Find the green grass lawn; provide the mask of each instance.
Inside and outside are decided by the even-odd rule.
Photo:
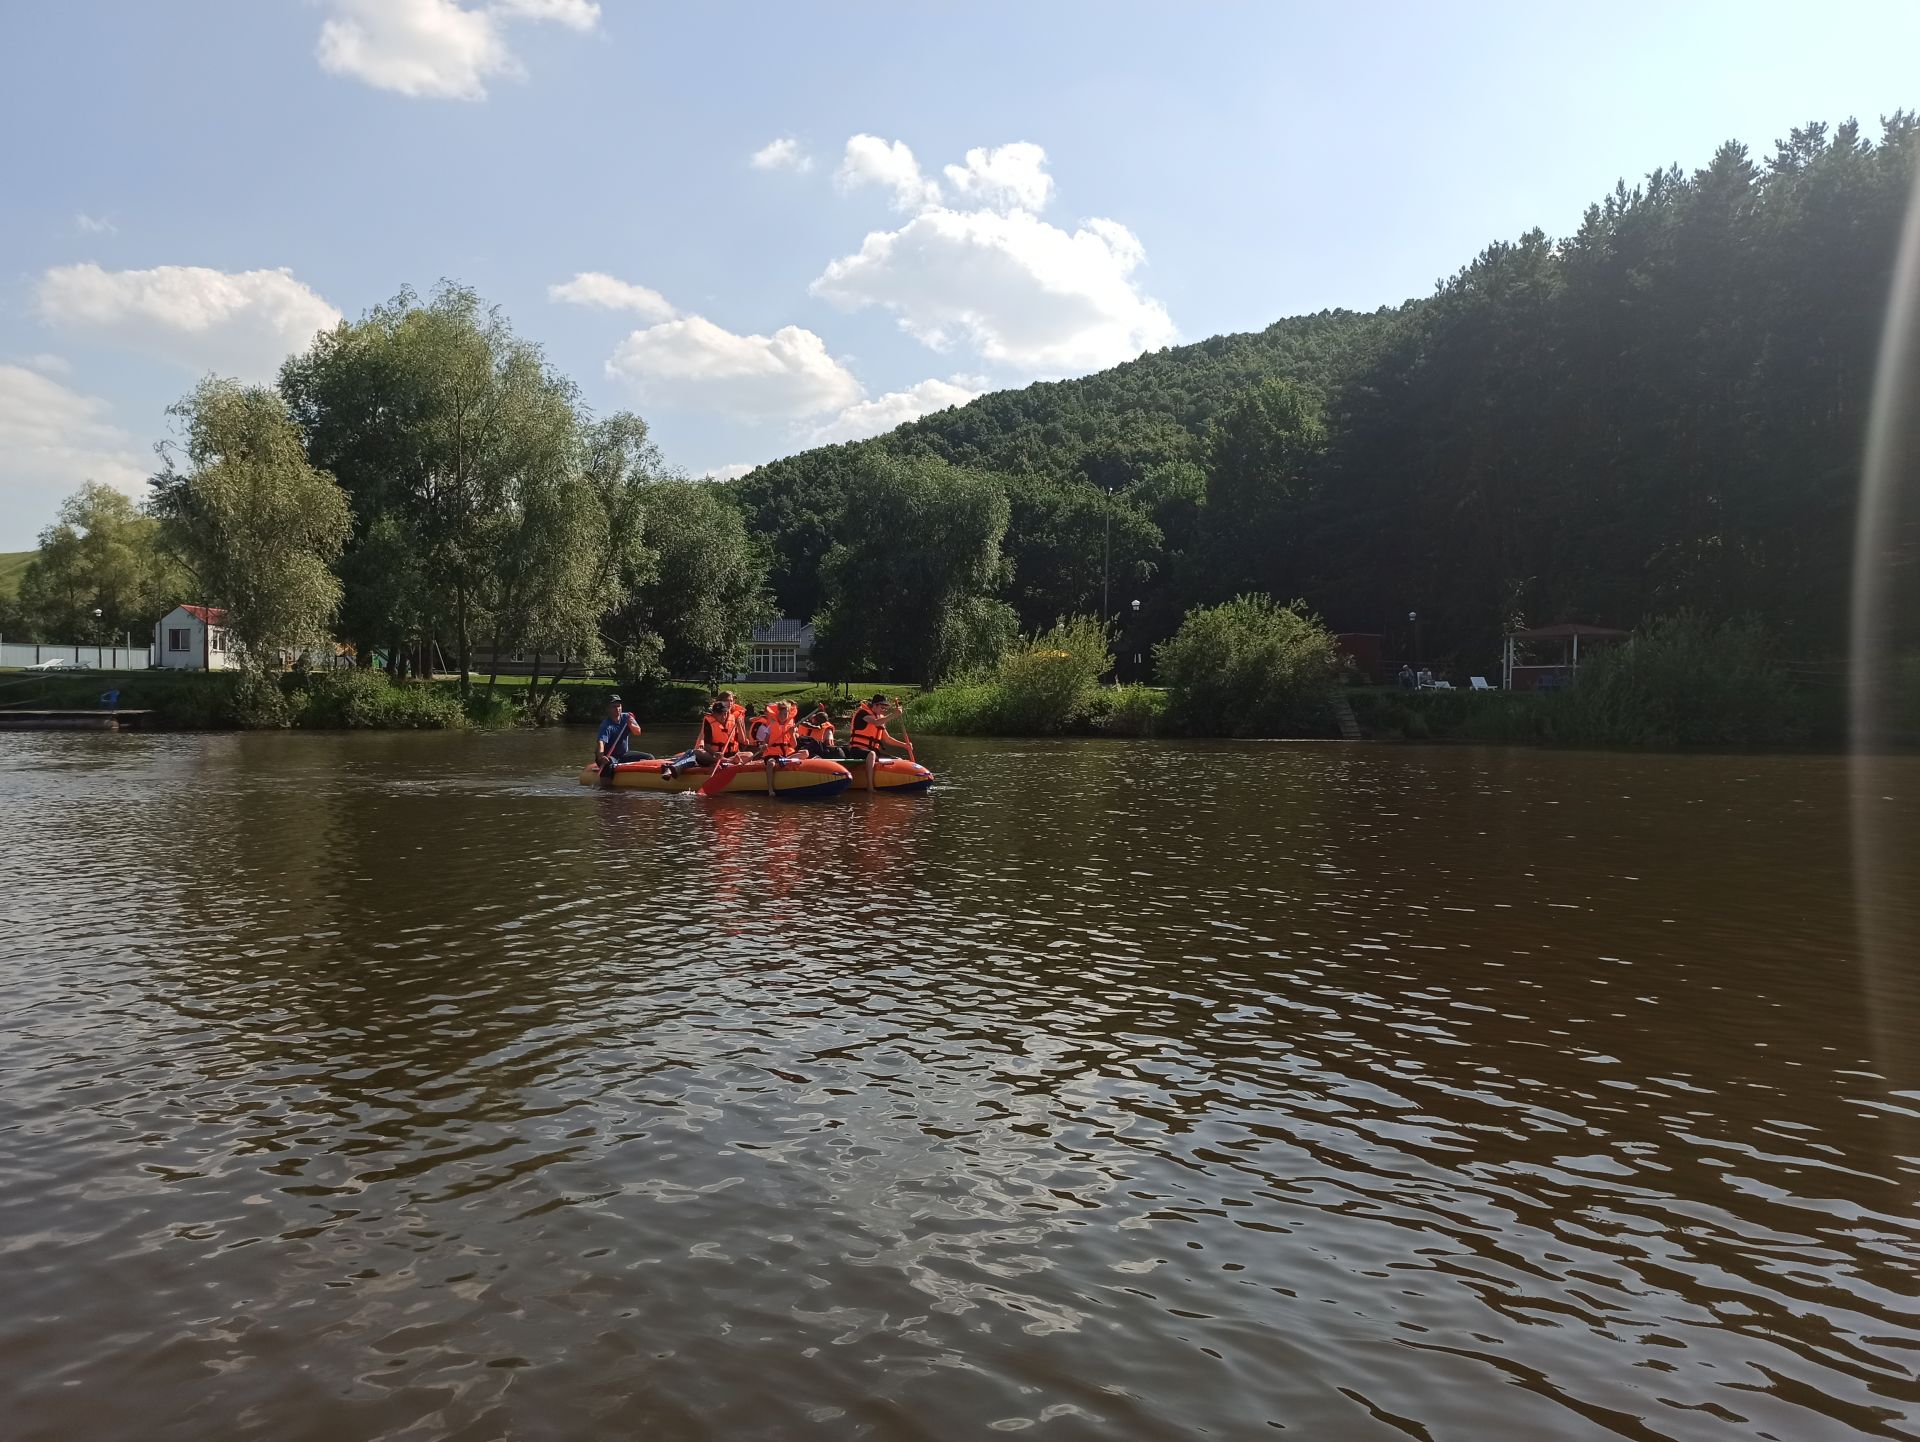
[[[11,597],[17,594],[21,575],[38,552],[30,550],[20,552],[0,553],[0,596]]]

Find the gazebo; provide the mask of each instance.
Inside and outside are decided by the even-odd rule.
[[[1571,682],[1578,670],[1583,641],[1590,651],[1595,645],[1608,645],[1627,638],[1627,631],[1587,624],[1568,622],[1508,632],[1505,638],[1502,679],[1503,690],[1553,689]],[[1521,654],[1531,655],[1531,648],[1537,643],[1558,649],[1560,659],[1545,663],[1519,660]]]

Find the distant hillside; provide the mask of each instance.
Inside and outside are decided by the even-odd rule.
[[[1510,623],[1579,620],[1625,626],[1688,609],[1713,617],[1755,616],[1796,656],[1836,655],[1844,642],[1860,447],[1903,213],[1920,153],[1920,118],[1900,110],[1871,139],[1856,122],[1800,125],[1760,154],[1729,140],[1692,172],[1673,164],[1601,192],[1571,235],[1526,234],[1490,245],[1424,299],[1370,314],[1327,312],[1152,354],[1095,375],[993,394],[857,444],[818,448],[759,467],[732,487],[752,529],[767,543],[776,598],[787,615],[831,614],[820,563],[889,456],[934,459],[992,476],[1008,500],[1003,550],[1011,575],[996,591],[1029,630],[1102,605],[1123,630],[1119,651],[1142,655],[1192,607],[1251,590],[1304,599],[1338,629],[1384,633],[1390,653],[1488,669]]]
[[[37,553],[30,551],[0,553],[0,597],[11,597],[17,594],[21,575]]]

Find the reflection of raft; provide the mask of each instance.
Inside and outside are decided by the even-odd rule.
[[[888,757],[880,760],[875,768],[871,790],[877,791],[918,791],[930,788],[934,778],[930,770],[914,761],[896,757]],[[865,762],[849,759],[845,764],[852,776],[852,787],[856,790],[868,790]]]
[[[775,788],[779,799],[813,799],[834,796],[851,784],[848,769],[836,761],[807,757],[792,759],[775,769]],[[710,770],[693,766],[679,771],[670,779],[660,775],[663,762],[654,760],[623,763],[615,767],[611,782],[615,788],[662,792],[695,792],[709,779]],[[749,762],[736,770],[726,788],[726,794],[766,795],[766,779],[763,765]],[[578,779],[582,785],[602,785],[599,768],[591,764],[581,770]]]

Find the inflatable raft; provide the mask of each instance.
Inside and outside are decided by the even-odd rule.
[[[932,772],[915,761],[897,757],[889,757],[879,760],[874,770],[871,789],[869,788],[865,762],[848,759],[844,764],[851,774],[851,786],[856,790],[890,791],[899,792],[927,790],[932,786],[934,778]]]
[[[835,761],[809,757],[792,758],[776,769],[774,781],[778,799],[813,799],[833,796],[846,789],[853,779],[846,767]],[[690,767],[678,771],[670,778],[662,775],[662,760],[624,762],[615,767],[609,782],[614,788],[661,792],[687,792],[699,790],[711,776],[708,768]],[[725,789],[726,794],[766,796],[766,774],[760,763],[748,763],[736,769]],[[581,770],[577,779],[581,785],[604,785],[598,767],[590,763]]]

